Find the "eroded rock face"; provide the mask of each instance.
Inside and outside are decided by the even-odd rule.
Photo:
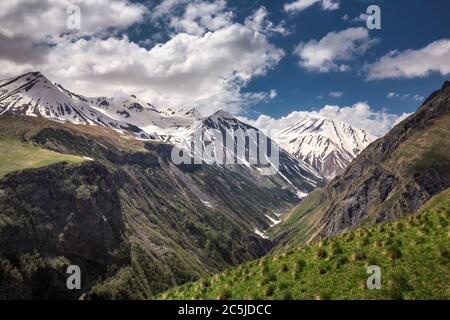
[[[170,162],[172,147],[166,144],[143,143],[135,148],[128,148],[108,135],[87,133],[86,128],[52,124],[48,126],[41,125],[34,131],[20,127],[22,140],[61,153],[81,156],[90,159],[80,165],[59,164],[40,169],[32,169],[10,174],[0,181],[0,275],[5,270],[4,278],[9,280],[4,293],[0,289],[0,297],[15,298],[78,298],[82,293],[85,298],[134,299],[148,298],[157,293],[207,274],[262,256],[272,248],[272,242],[254,233],[255,228],[262,230],[269,228],[270,222],[266,215],[272,215],[274,210],[284,210],[298,201],[296,194],[283,187],[282,181],[271,177],[256,177],[247,167],[224,168],[216,165],[176,166]],[[80,265],[85,271],[82,292],[67,292],[65,268],[71,264]],[[39,265],[29,277],[24,267]]]
[[[415,212],[427,201],[432,197],[450,186],[450,160],[448,156],[448,140],[443,139],[450,123],[449,115],[450,109],[450,82],[446,82],[442,89],[432,94],[414,114],[393,129],[384,137],[371,144],[349,167],[342,175],[331,182],[326,191],[330,204],[322,216],[321,230],[316,237],[327,237],[349,228],[353,228],[364,224],[381,222]]]
[[[398,218],[415,212],[430,199],[450,186],[450,146],[448,136],[448,128],[450,128],[450,82],[446,82],[440,90],[432,94],[416,112],[395,127],[383,137],[369,145],[350,165],[342,174],[333,180],[323,189],[304,200],[305,206],[299,205],[298,209],[293,211],[289,221],[296,224],[296,228],[280,224],[275,231],[279,242],[278,246],[294,242],[305,242],[335,235],[346,230]]]
[[[4,253],[12,252],[14,253],[30,251],[34,249],[45,252],[53,252],[61,255],[94,261],[103,264],[113,261],[112,252],[120,243],[124,227],[121,214],[120,203],[117,190],[110,174],[104,166],[98,163],[87,162],[83,165],[74,167],[60,164],[37,170],[29,170],[9,175],[0,182],[1,196],[0,194],[1,214],[12,219],[17,219],[23,223],[13,223],[7,227],[3,227],[0,242],[3,246],[0,250]]]
[[[74,264],[80,266],[82,273],[82,289],[86,292],[93,282],[108,274],[112,266],[119,266],[128,264],[130,260],[129,253],[124,241],[124,226],[117,189],[112,176],[103,164],[92,162],[87,162],[79,166],[60,164],[40,169],[23,171],[11,174],[0,181],[0,271],[2,286],[0,293],[1,299],[65,299],[78,298],[81,292],[77,290],[71,291],[66,288],[67,266]]]

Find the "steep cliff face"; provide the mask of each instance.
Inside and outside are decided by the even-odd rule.
[[[70,166],[63,164],[58,164],[45,168],[10,174],[0,181],[0,256],[2,260],[10,262],[21,276],[10,285],[22,286],[25,292],[19,293],[15,288],[2,298],[76,298],[79,293],[68,291],[66,285],[66,267],[74,263],[82,268],[85,288],[103,275],[107,275],[109,266],[129,264],[129,255],[120,249],[125,245],[124,236],[125,226],[122,217],[118,192],[112,176],[105,166],[98,163],[88,163],[78,166]]]
[[[276,233],[281,245],[291,242],[303,242],[313,238],[327,237],[359,226],[388,220],[417,211],[430,198],[450,186],[450,147],[448,137],[450,125],[450,82],[446,82],[442,89],[432,94],[415,113],[391,130],[387,135],[371,144],[352,163],[343,174],[335,179],[324,189],[316,192],[306,199],[296,210],[292,211],[286,221],[280,225]]]
[[[39,169],[31,169],[10,173],[0,180],[0,274],[7,284],[1,293],[3,298],[78,298],[81,294],[86,298],[147,298],[170,287],[265,254],[274,244],[255,233],[255,229],[265,231],[272,223],[268,217],[276,218],[272,211],[287,208],[298,201],[296,194],[285,187],[283,180],[276,177],[260,177],[246,167],[238,166],[226,168],[214,165],[176,166],[170,161],[172,146],[164,144],[139,142],[126,139],[100,128],[59,124],[29,117],[3,117],[3,126],[9,126],[8,139],[18,139],[24,143],[66,154],[76,155],[87,160],[80,164],[61,163]],[[65,268],[71,264],[79,265],[82,269],[83,279],[81,291],[67,291]]]
[[[21,250],[26,251],[37,249],[44,251],[54,251],[61,254],[74,255],[84,259],[104,263],[112,260],[111,252],[120,242],[124,227],[121,214],[120,201],[117,190],[111,175],[103,165],[93,162],[74,167],[60,164],[37,170],[30,170],[9,175],[0,182],[1,193],[2,213],[18,214],[18,219],[25,219],[28,224],[43,227],[35,229],[30,233],[23,229],[15,228],[14,224],[1,230],[5,231],[1,235],[2,250],[10,250],[17,245]]]

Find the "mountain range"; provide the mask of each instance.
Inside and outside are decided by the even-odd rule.
[[[279,172],[274,175],[263,175],[258,164],[224,166],[220,164],[175,165],[171,159],[174,146],[190,140],[196,132],[202,132],[202,146],[210,145],[214,130],[226,133],[235,129],[259,131],[224,112],[218,112],[208,117],[202,117],[193,109],[161,110],[130,97],[125,99],[87,98],[73,93],[51,82],[39,73],[30,73],[0,82],[0,152],[2,156],[0,175],[0,272],[5,284],[0,290],[0,296],[4,298],[78,298],[81,293],[66,291],[63,267],[73,263],[80,266],[85,277],[82,293],[87,298],[147,298],[170,287],[265,254],[273,245],[264,232],[279,221],[280,216],[307,194],[326,183],[316,170],[281,149]]]
[[[189,300],[196,299],[249,299],[253,300],[270,299],[294,300],[313,299],[325,300],[332,299],[395,299],[439,299],[448,300],[450,296],[450,228],[450,148],[448,136],[450,125],[450,82],[446,81],[442,87],[427,98],[416,112],[400,123],[384,136],[372,143],[338,176],[325,187],[310,194],[277,225],[271,231],[271,237],[275,242],[275,247],[264,257],[170,290],[158,296],[159,299]],[[369,283],[371,268],[380,269],[381,277],[377,290],[371,290]]]
[[[243,123],[225,112],[221,111],[210,117],[203,117],[195,108],[187,107],[178,109],[160,108],[140,100],[133,96],[117,98],[97,97],[86,97],[71,92],[60,85],[52,82],[39,72],[32,72],[20,76],[0,81],[0,115],[25,115],[76,124],[105,126],[117,131],[141,139],[162,141],[177,145],[185,143],[199,130],[203,130],[209,125],[211,129],[222,129],[228,127],[234,130],[239,127],[245,131],[257,129]],[[330,180],[338,174],[375,138],[364,130],[355,128],[342,122],[305,114],[304,118],[287,128],[275,139],[283,158],[289,163],[282,166],[288,168],[315,176],[312,180],[318,180],[317,173],[326,180]],[[235,127],[219,122],[218,118],[227,119]],[[213,118],[223,126],[214,124]],[[307,190],[299,190],[302,194]]]
[[[241,129],[246,133],[253,130],[263,135],[259,130],[238,120],[224,111],[219,111],[208,117],[203,117],[193,108],[172,109],[168,108],[158,108],[148,103],[144,103],[133,96],[125,98],[112,98],[100,97],[90,98],[70,92],[58,84],[51,82],[39,72],[32,72],[0,82],[0,115],[17,115],[39,117],[67,123],[96,126],[106,126],[122,134],[139,139],[167,142],[173,145],[184,145],[193,139],[195,133],[202,132],[204,146],[209,144],[213,135],[212,130],[219,130],[226,136],[227,131],[230,135],[235,131]],[[281,159],[279,175],[292,188],[302,195],[323,184],[324,180],[316,170],[306,163],[298,159],[276,146]],[[235,150],[227,150],[231,153],[235,155]]]
[[[397,125],[384,136],[371,144],[346,168],[344,172],[325,187],[311,194],[294,210],[289,215],[283,223],[277,226],[276,234],[279,239],[278,243],[299,243],[332,236],[351,229],[395,219],[416,212],[431,198],[450,187],[450,146],[447,137],[450,126],[450,82],[446,81],[441,89],[430,95],[415,113]]]
[[[150,298],[173,287],[265,255],[337,235],[346,231],[398,218],[416,212],[428,201],[450,186],[448,143],[450,82],[446,82],[442,89],[433,93],[415,113],[378,140],[365,131],[341,122],[307,114],[272,140],[258,130],[222,110],[205,117],[190,107],[176,109],[157,107],[131,96],[119,98],[96,97],[91,98],[76,94],[50,81],[38,71],[0,81],[0,276],[3,284],[0,288],[0,297],[10,299],[139,299]],[[253,141],[261,149],[261,138],[278,156],[278,170],[270,175],[265,174],[267,160],[253,154],[250,145]],[[84,278],[81,292],[67,291],[65,268],[74,264],[82,267]],[[173,163],[173,151],[190,152],[193,163]],[[237,162],[232,165],[206,161],[204,150],[217,159],[223,154]],[[246,142],[241,154],[234,140],[231,145],[217,138],[218,133],[225,137],[234,136]],[[196,137],[200,137],[200,145],[196,145]]]

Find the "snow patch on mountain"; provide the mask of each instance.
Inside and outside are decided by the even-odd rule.
[[[76,124],[96,126],[96,125],[109,127],[121,133],[127,132],[141,138],[150,139],[153,138],[137,127],[125,121],[118,119],[113,119],[106,114],[100,111],[93,105],[89,103],[95,99],[88,98],[72,93],[61,86],[50,81],[39,72],[32,72],[16,77],[0,81],[0,115],[10,114],[13,115],[22,115],[47,118],[54,121],[65,122]],[[96,101],[106,98],[95,98]]]
[[[275,186],[281,184],[296,193],[305,194],[324,184],[323,177],[310,165],[279,147],[277,143],[268,138],[259,130],[239,120],[225,111],[219,111],[208,117],[202,117],[195,108],[188,107],[179,109],[163,108],[141,101],[134,95],[120,98],[88,97],[76,94],[49,80],[39,72],[32,72],[16,77],[0,81],[0,115],[21,115],[46,118],[55,121],[72,123],[77,125],[104,126],[111,128],[128,139],[153,140],[166,142],[182,148],[190,146],[196,137],[200,136],[200,142],[193,151],[194,158],[205,160],[205,149],[214,157],[222,155],[235,159],[237,163],[253,171],[257,178],[271,168],[277,169],[273,178],[268,181]],[[217,132],[227,138],[246,140],[254,146],[261,142],[260,138],[268,142],[267,149],[273,148],[277,155],[276,162],[267,154],[262,158],[249,153],[248,146],[243,154],[236,151],[234,146],[218,142]],[[213,163],[220,166],[227,163],[219,160]]]
[[[291,126],[279,133],[276,140],[282,147],[297,158],[306,162],[316,169],[328,180],[332,180],[336,175],[340,174],[363,149],[377,138],[364,130],[355,128],[350,125],[340,121],[328,119],[320,116],[305,113],[303,118]]]

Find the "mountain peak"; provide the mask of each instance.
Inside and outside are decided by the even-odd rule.
[[[29,72],[21,75],[17,78],[32,78],[32,80],[39,79],[42,81],[42,80],[46,80],[50,82],[44,74],[43,74],[39,71],[31,71],[33,72]]]
[[[301,119],[281,132],[277,138],[277,142],[293,155],[311,165],[323,175],[326,179],[331,180],[337,175],[341,173],[362,150],[376,138],[361,129],[355,128],[348,124],[341,121],[329,119],[319,115],[305,113]]]
[[[234,119],[234,116],[233,116],[229,113],[223,110],[219,110],[215,112],[212,116],[214,117],[228,119]]]
[[[38,77],[45,77],[41,71],[33,71],[28,73],[30,75],[32,75]]]
[[[179,110],[179,113],[183,114],[187,116],[192,116],[196,118],[200,118],[201,116],[200,112],[194,107],[186,107]]]

